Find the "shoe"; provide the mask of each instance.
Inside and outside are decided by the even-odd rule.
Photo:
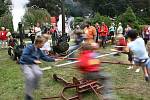
[[[148,82],[150,81],[149,77],[147,76],[145,76],[145,81]]]
[[[133,66],[130,66],[126,69],[133,69]]]
[[[33,100],[33,98],[31,96],[27,95],[25,95],[25,100]]]
[[[140,68],[137,68],[135,72],[138,72],[136,73],[140,72]]]

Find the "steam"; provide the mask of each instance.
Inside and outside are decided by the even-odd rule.
[[[29,2],[28,0],[11,0],[12,4],[12,11],[13,21],[13,25],[14,31],[17,31],[18,27],[18,23],[21,22],[22,19],[25,13],[26,4],[30,3]]]

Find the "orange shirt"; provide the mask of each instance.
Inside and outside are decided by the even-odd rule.
[[[94,39],[94,36],[96,36],[96,28],[92,26],[87,27],[89,28],[85,27],[84,29],[84,32],[86,36],[86,38],[90,39]]]

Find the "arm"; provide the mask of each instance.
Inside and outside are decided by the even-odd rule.
[[[44,55],[40,49],[40,58],[45,61],[50,62],[55,62],[55,59],[49,56]]]
[[[29,62],[30,63],[34,63],[34,60],[36,60],[31,57],[30,56],[33,50],[32,50],[31,46],[26,47],[23,51],[22,56],[21,58]]]

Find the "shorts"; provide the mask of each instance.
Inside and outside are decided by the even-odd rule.
[[[137,65],[144,67],[150,68],[150,58],[144,59],[140,59],[134,58],[134,60],[133,60],[136,66]]]

